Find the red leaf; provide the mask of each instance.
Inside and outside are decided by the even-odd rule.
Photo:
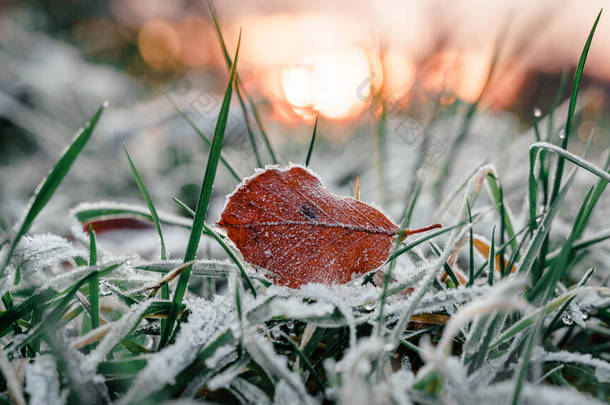
[[[376,269],[386,261],[399,230],[397,226],[378,210],[352,198],[337,196],[327,191],[317,177],[303,167],[292,167],[284,170],[269,168],[249,179],[234,192],[229,198],[218,225],[226,229],[229,237],[235,244],[249,263],[269,270],[278,275],[277,283],[295,288],[310,282],[330,284],[337,283],[347,283],[355,275],[360,275]]]

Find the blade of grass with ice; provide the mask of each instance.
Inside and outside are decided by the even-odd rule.
[[[313,130],[311,139],[309,145],[308,151],[307,154],[305,161],[305,166],[309,166],[316,138],[318,124],[319,116],[316,116],[316,117]]]
[[[166,250],[162,230],[160,225],[160,221],[155,207],[144,183],[129,153],[125,144],[122,144],[129,163],[134,179],[147,206],[159,237],[160,243],[160,254],[161,260],[166,260]]]
[[[270,141],[262,125],[262,122],[259,114],[253,101],[245,91],[242,86],[240,77],[237,74],[235,82],[236,93],[243,113],[246,126],[250,139],[257,164],[259,167],[263,167],[259,154],[255,136],[250,126],[248,114],[242,93],[245,95],[248,100],[260,132],[273,164],[279,163]],[[218,39],[221,46],[224,57],[228,70],[230,70],[232,65],[232,61],[226,46],[216,11],[211,1],[209,1],[208,4]]]
[[[241,31],[240,33],[234,61],[231,67],[228,84],[226,90],[216,126],[213,140],[209,155],[206,169],[198,201],[194,219],[184,259],[184,262],[194,260],[197,252],[207,213],[219,160],[228,118],[233,85],[234,85],[236,74],[236,69],[241,39]],[[173,297],[172,305],[170,311],[167,321],[167,327],[164,335],[161,336],[160,347],[166,346],[169,340],[177,315],[177,310],[182,301],[187,288],[190,276],[190,267],[180,274]]]
[[[561,149],[567,149],[570,133],[571,135],[572,124],[574,117],[578,93],[584,67],[592,40],[597,26],[603,10],[600,10],[592,27],[581,54],[580,59],[575,72],[569,106],[565,129],[565,133],[561,140]],[[551,202],[555,200],[560,190],[564,166],[565,162],[563,158],[568,156],[561,154],[557,163],[552,193],[551,194]]]
[[[89,280],[89,301],[91,309],[91,328],[94,329],[100,325],[99,304],[99,277],[96,271],[96,275]],[[97,265],[97,247],[95,234],[91,225],[89,227],[90,253],[89,262],[89,266],[93,266]]]
[[[46,332],[48,328],[53,329],[59,327],[61,317],[72,302],[77,293],[81,287],[89,282],[93,279],[107,274],[119,267],[122,263],[114,263],[114,264],[103,266],[99,266],[100,269],[94,271],[80,280],[68,289],[63,298],[56,304],[54,309],[34,328],[29,332],[25,338],[11,348],[14,351],[18,350],[31,342],[42,334]]]
[[[20,240],[29,230],[34,220],[51,198],[65,177],[72,165],[83,149],[89,140],[106,105],[104,103],[96,112],[88,123],[76,136],[74,140],[55,165],[49,174],[39,186],[24,218],[16,234],[13,238],[10,245],[0,272],[0,278],[4,275],[5,269],[16,247]]]
[[[204,223],[203,228],[205,233],[210,236],[220,245],[230,258],[234,262],[238,268],[241,276],[255,297],[257,296],[256,290],[242,263],[233,252],[231,248],[225,243],[219,234],[210,228]],[[194,213],[188,206],[178,199],[172,196],[172,198],[175,202],[186,211],[190,213]]]
[[[543,149],[558,154],[562,158],[570,161],[576,165],[586,170],[599,177],[607,182],[610,182],[610,174],[609,172],[566,150],[556,145],[544,142],[539,142],[531,145],[530,148],[530,161],[534,158],[539,149]]]

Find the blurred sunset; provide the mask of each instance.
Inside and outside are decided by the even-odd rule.
[[[610,35],[608,0],[450,0],[304,0],[105,0],[0,0],[0,404],[39,405],[89,404],[442,405],[503,404],[602,405],[610,402]]]
[[[573,68],[592,13],[604,2],[588,2],[584,5],[573,2],[541,2],[532,7],[521,1],[502,1],[489,4],[478,1],[444,2],[440,1],[421,3],[412,1],[377,4],[366,2],[312,2],[307,7],[281,2],[252,3],[238,7],[229,1],[216,5],[229,48],[234,48],[237,33],[241,27],[244,35],[241,68],[241,74],[246,86],[271,102],[275,116],[287,122],[310,121],[317,114],[334,121],[353,120],[362,114],[371,96],[380,91],[387,97],[404,100],[414,95],[423,98],[442,92],[445,105],[456,98],[469,102],[477,101],[489,79],[483,104],[493,108],[509,108],[529,77],[536,73],[559,74],[562,70]],[[116,24],[136,30],[139,55],[153,71],[173,71],[176,75],[185,70],[222,68],[222,61],[206,10],[177,4],[141,7],[137,1],[119,1],[111,7]],[[590,53],[586,74],[593,80],[603,83],[610,81],[610,72],[605,62],[610,48],[610,29],[602,26]],[[493,58],[497,58],[494,75],[488,78]]]

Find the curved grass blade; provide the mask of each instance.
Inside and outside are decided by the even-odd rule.
[[[575,240],[580,237],[588,224],[592,209],[588,208],[596,203],[591,204],[594,193],[594,187],[592,187],[587,194],[581,206],[571,231],[568,238],[564,243],[558,257],[553,261],[553,265],[546,271],[534,286],[534,288],[528,293],[531,298],[535,297],[544,290],[548,293],[544,294],[548,296],[555,288],[556,283],[560,280],[564,278],[567,272],[567,267],[572,256],[572,250]]]
[[[317,132],[317,128],[318,124],[319,116],[316,116],[316,120],[315,121],[311,139],[305,161],[305,166],[309,166],[309,165],[313,150]]]
[[[517,265],[517,272],[530,272],[535,261],[550,230],[550,227],[568,191],[575,176],[575,171],[573,171],[569,178],[557,197],[552,203],[548,210],[536,228],[523,256]],[[532,159],[532,155],[530,153],[530,159]],[[535,219],[533,224],[536,224]]]
[[[55,165],[49,174],[39,186],[24,218],[16,234],[13,238],[10,245],[0,272],[0,277],[2,277],[16,247],[22,237],[27,233],[35,219],[51,198],[56,190],[63,180],[74,162],[89,140],[93,132],[106,105],[104,102],[98,109],[89,122],[76,136],[74,140]]]
[[[237,266],[239,269],[242,278],[246,283],[255,298],[257,297],[257,293],[255,288],[250,278],[246,272],[244,267],[240,260],[235,255],[229,247],[220,237],[217,233],[210,228],[204,223],[203,226],[204,230],[209,236],[213,237]]]
[[[125,144],[123,144],[124,150],[130,165],[131,170],[137,185],[148,208],[152,219],[160,239],[160,247],[161,251],[160,254],[161,260],[166,260],[166,250],[163,236],[160,224],[159,217],[152,201],[144,183],[129,153]]]
[[[589,238],[583,239],[575,243],[572,247],[572,254],[580,250],[585,249],[596,244],[604,241],[610,239],[610,229],[603,232],[595,235]],[[547,260],[545,264],[546,266],[550,266],[555,259],[559,256],[561,249],[558,249],[548,254],[546,258]]]
[[[231,67],[230,75],[217,123],[204,177],[198,201],[192,228],[184,258],[184,263],[195,259],[208,209],[223,142],[225,132],[228,118],[233,85],[235,81],[237,63],[241,40],[241,33],[240,31],[234,62]],[[181,273],[174,294],[165,332],[161,337],[160,343],[160,347],[166,346],[175,322],[179,305],[181,304],[189,282],[191,268],[190,267]]]
[[[258,127],[262,135],[263,140],[272,160],[272,164],[277,164],[278,160],[273,148],[270,142],[270,140],[263,126],[262,120],[254,102],[250,96],[244,91],[244,93],[248,101],[249,105]],[[241,83],[239,76],[237,78],[238,90],[242,90]]]
[[[522,318],[505,331],[490,345],[489,349],[491,350],[497,347],[520,332],[532,326],[539,316],[544,316],[548,315],[577,293],[577,290],[572,290],[561,296],[550,301],[532,313]]]
[[[461,285],[461,284],[450,265],[446,262],[443,265],[445,271],[449,276],[451,280],[455,287],[456,288]],[[438,247],[434,242],[430,242],[430,247],[436,256],[436,257],[440,257],[442,253]]]
[[[592,27],[583,49],[575,73],[573,83],[565,129],[565,135],[561,141],[561,149],[565,150],[567,147],[575,112],[579,88],[585,64],[591,43],[598,23],[602,13],[602,10],[600,10]],[[563,158],[568,156],[561,155],[557,163],[553,188],[551,195],[551,203],[556,198],[560,190],[560,189],[565,162]]]
[[[541,149],[548,150],[561,156],[561,157],[570,161],[576,165],[594,174],[607,182],[610,182],[610,173],[582,158],[556,145],[544,142],[540,142],[530,145],[530,161],[534,158],[536,153]]]
[[[326,391],[326,387],[318,373],[315,370],[313,366],[307,357],[295,342],[287,334],[280,330],[280,334],[290,345],[294,351],[301,360],[305,366],[310,372],[319,386],[322,391]]]

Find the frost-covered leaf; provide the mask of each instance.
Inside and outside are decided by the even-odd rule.
[[[414,232],[401,230],[380,211],[356,199],[336,196],[328,191],[317,176],[305,167],[290,166],[284,169],[269,167],[247,179],[229,196],[218,225],[227,230],[228,235],[249,263],[269,270],[278,276],[275,281],[279,284],[296,288],[311,282],[328,284],[347,283],[356,275],[364,274],[381,266],[389,256],[391,248],[398,234],[405,236]]]

